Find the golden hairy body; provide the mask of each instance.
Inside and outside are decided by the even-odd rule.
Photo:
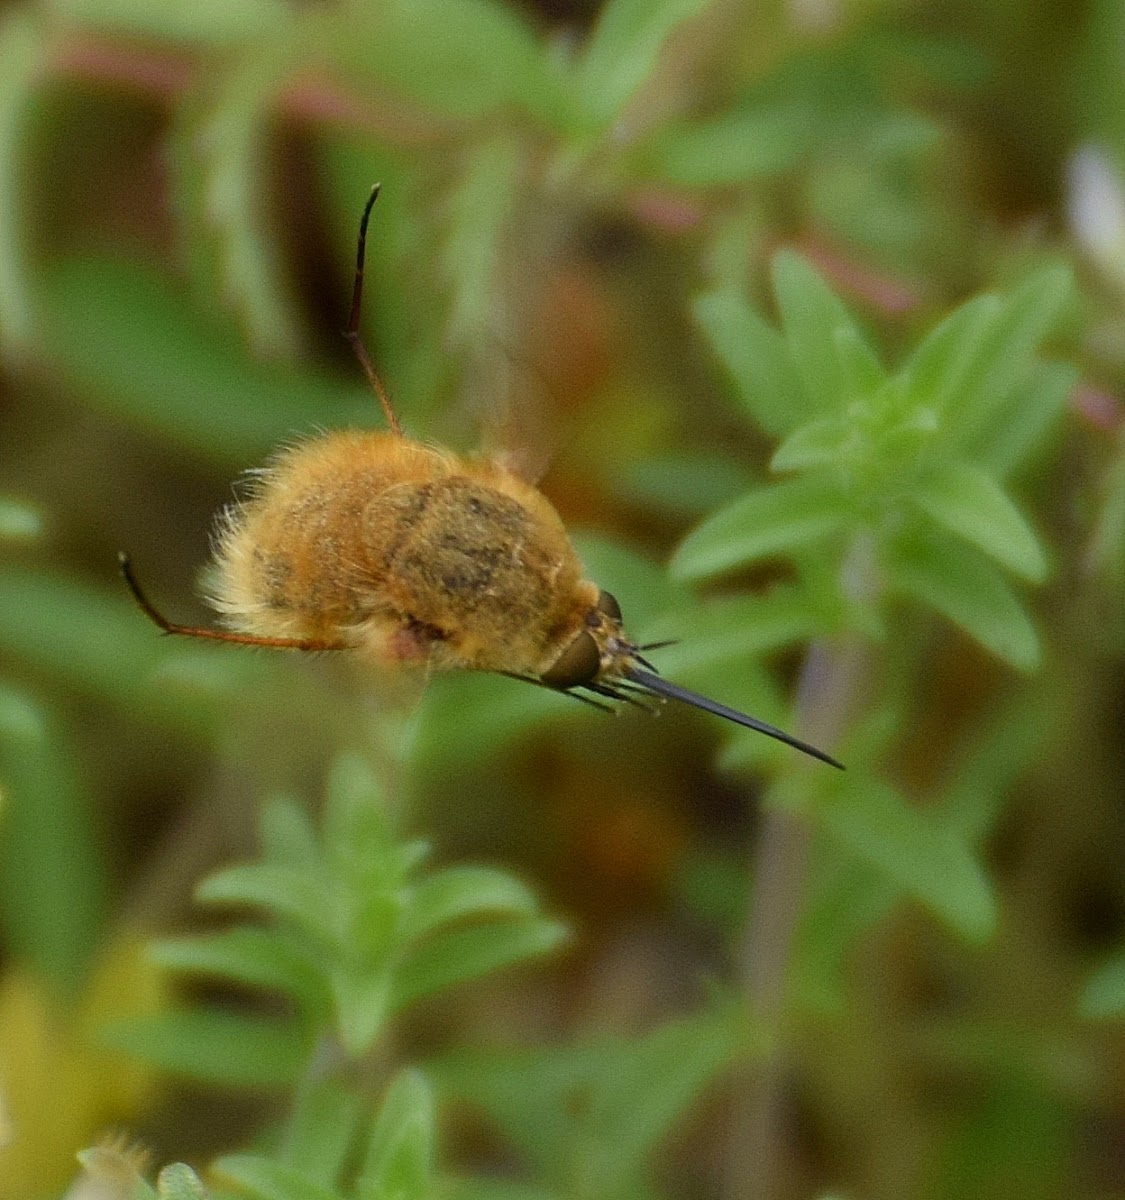
[[[327,434],[284,451],[256,477],[249,498],[225,513],[217,537],[213,602],[230,628],[240,633],[354,647],[387,664],[427,661],[432,667],[492,670],[541,677],[558,657],[560,648],[579,632],[598,595],[597,586],[583,579],[581,566],[555,510],[539,492],[489,460],[467,460],[390,433],[345,431]]]
[[[832,757],[778,728],[664,680],[643,654],[668,643],[638,645],[625,634],[618,601],[586,578],[556,510],[540,492],[493,460],[460,457],[407,439],[358,334],[366,230],[377,186],[368,199],[360,224],[348,338],[384,412],[389,431],[325,433],[282,451],[255,476],[248,498],[224,512],[217,532],[211,601],[223,616],[226,630],[172,623],[150,602],[134,576],[128,554],[119,555],[124,577],[142,611],[166,634],[299,651],[354,651],[381,663],[499,672],[606,707],[606,700],[644,705],[644,698],[675,699],[772,737],[839,768]]]

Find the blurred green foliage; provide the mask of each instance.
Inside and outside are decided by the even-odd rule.
[[[62,1194],[73,1153],[108,1119],[148,1140],[166,1167],[148,1184],[143,1154],[103,1141],[83,1153],[73,1196],[353,1200],[637,1200],[828,1194],[878,1197],[1106,1196],[1125,1096],[1115,1069],[1125,1014],[1125,111],[1121,0],[728,5],[709,0],[606,0],[598,9],[494,0],[24,0],[0,11],[0,1200]],[[364,335],[410,435],[541,467],[591,577],[621,599],[627,626],[668,676],[826,745],[846,775],[802,762],[783,746],[687,712],[608,717],[503,677],[433,678],[420,698],[346,665],[162,639],[134,608],[114,572],[125,546],[169,615],[189,614],[212,512],[230,499],[230,478],[319,428],[376,427],[380,419],[339,331],[345,325],[358,212],[375,180],[384,185],[369,239]],[[739,1124],[757,1087],[788,1116]],[[69,1101],[32,1112],[46,1079]]]

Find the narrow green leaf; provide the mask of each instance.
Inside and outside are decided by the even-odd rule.
[[[792,251],[782,250],[774,257],[772,271],[774,287],[787,346],[812,412],[822,416],[839,410],[844,402],[851,398],[840,350],[842,338],[849,344],[862,343],[863,339],[847,309],[805,259]]]
[[[509,280],[505,276],[504,254],[513,244],[512,221],[518,205],[518,190],[522,176],[523,157],[510,133],[477,145],[447,203],[448,221],[441,265],[450,289],[451,301],[444,333],[449,348],[458,352],[477,347],[495,333],[495,324]]]
[[[604,125],[611,121],[628,101],[655,72],[664,43],[677,27],[703,9],[707,0],[609,0],[601,7],[597,21],[575,73],[575,89],[581,103],[597,123]]]
[[[12,7],[0,19],[0,344],[9,358],[17,358],[31,350],[39,322],[34,297],[28,253],[30,248],[33,190],[26,185],[33,176],[30,161],[36,95],[45,78],[50,45],[32,8]]]
[[[369,1051],[385,1024],[392,982],[391,977],[388,951],[381,962],[358,968],[349,963],[330,970],[330,978],[336,1013],[335,1022],[340,1041],[346,1053],[353,1059],[359,1059]]]
[[[324,1186],[294,1167],[260,1155],[237,1154],[221,1157],[212,1166],[212,1171],[222,1181],[237,1187],[239,1191],[256,1200],[340,1200],[340,1193],[333,1188]]]
[[[0,812],[0,905],[8,950],[42,976],[55,998],[71,1001],[83,982],[91,954],[98,952],[100,932],[107,916],[108,869],[92,803],[60,722],[32,697],[0,684],[0,778],[4,802]]]
[[[751,419],[773,438],[783,436],[812,415],[812,407],[805,393],[784,338],[760,317],[741,295],[729,289],[699,295],[692,303],[693,314],[727,371]]]
[[[327,782],[325,804],[322,822],[325,851],[337,864],[350,866],[355,859],[373,860],[381,869],[394,844],[381,781],[366,758],[356,753],[342,753],[334,760]]]
[[[569,930],[562,924],[541,919],[499,922],[483,927],[451,930],[434,936],[406,956],[394,977],[390,1009],[395,1012],[419,999],[449,987],[472,980],[514,963],[551,952],[566,940]]]
[[[260,826],[261,858],[286,866],[309,867],[320,861],[320,850],[315,829],[305,805],[290,797],[275,797],[263,805]]]
[[[261,461],[280,443],[319,425],[371,427],[378,421],[369,393],[359,380],[344,388],[336,381],[250,361],[233,331],[217,331],[211,318],[190,303],[170,279],[136,265],[93,259],[65,262],[52,269],[46,277],[44,310],[53,363],[68,386],[107,412],[230,467],[243,468]]]
[[[463,866],[445,869],[421,881],[411,892],[400,928],[401,936],[406,940],[419,938],[445,924],[484,913],[519,916],[534,916],[538,907],[536,896],[526,885],[506,872],[485,867]]]
[[[937,822],[908,805],[896,791],[867,775],[841,779],[817,806],[817,821],[827,833],[910,895],[930,908],[952,931],[973,942],[983,942],[992,935],[996,922],[996,907],[989,881],[968,849]]]
[[[301,45],[290,22],[281,21],[264,37],[257,37],[240,52],[228,54],[200,83],[200,94],[178,105],[170,143],[182,237],[203,305],[233,312],[256,358],[294,360],[302,350],[303,335],[290,282],[282,258],[283,243],[269,202],[268,179],[260,168],[269,146],[277,101],[299,65]]]
[[[320,970],[288,939],[275,931],[254,927],[242,926],[207,936],[160,939],[150,944],[149,953],[154,962],[168,969],[219,977],[255,988],[275,989],[299,1002],[309,1012],[326,1012],[327,998]]]
[[[429,1083],[418,1070],[404,1070],[397,1075],[388,1089],[372,1132],[355,1190],[356,1200],[383,1200],[389,1196],[399,1200],[425,1200],[432,1195],[434,1132],[434,1099]]]
[[[1039,643],[1035,629],[1027,613],[995,566],[974,551],[946,538],[935,537],[918,530],[892,548],[886,567],[888,580],[894,590],[912,597],[942,613],[994,653],[1021,670],[1033,670],[1039,663]]]
[[[1019,511],[990,474],[979,467],[963,461],[947,461],[938,464],[912,488],[910,498],[914,504],[942,527],[972,543],[1012,571],[1033,582],[1041,582],[1046,574],[1047,564],[1037,538]]]
[[[1120,953],[1105,962],[1092,973],[1082,991],[1078,1005],[1079,1016],[1089,1020],[1125,1020],[1125,953]]]
[[[682,518],[698,519],[731,500],[753,485],[751,473],[745,465],[730,458],[681,452],[641,459],[627,465],[617,485],[618,494],[635,503]]]
[[[748,1015],[734,1004],[719,1004],[687,1018],[670,1023],[641,1038],[606,1045],[593,1083],[580,1146],[575,1148],[579,1173],[598,1180],[607,1195],[625,1194],[622,1189],[632,1177],[641,1176],[655,1149],[718,1073],[746,1053],[751,1043]]]
[[[241,1088],[268,1088],[291,1085],[305,1066],[309,1049],[304,1035],[293,1022],[263,1019],[222,1012],[197,1010],[188,1012],[166,1012],[156,1016],[112,1022],[99,1030],[99,1039],[107,1045],[133,1055],[174,1074],[188,1078]]]
[[[693,187],[718,186],[763,178],[786,171],[807,152],[813,130],[810,110],[796,107],[784,108],[757,107],[732,113],[710,122],[677,126],[661,130],[646,150],[646,165],[655,177],[682,186]]]
[[[799,471],[814,467],[820,467],[839,462],[845,447],[855,435],[852,421],[839,417],[827,417],[810,421],[797,427],[779,446],[770,461],[770,470],[777,472]]]
[[[203,880],[196,888],[196,898],[200,903],[251,906],[291,919],[318,936],[330,936],[336,920],[335,898],[325,894],[324,881],[306,869],[256,862],[240,864],[221,870]]]
[[[1028,386],[1016,389],[979,440],[972,445],[970,457],[994,473],[998,479],[1004,479],[1022,466],[1060,425],[1064,417],[1066,400],[1077,381],[1077,370],[1069,364],[1049,363],[1039,367]]]
[[[574,124],[574,101],[544,44],[514,7],[486,0],[444,0],[440,5],[415,3],[410,0],[385,0],[377,5],[350,4],[322,12],[324,27],[316,40],[323,53],[372,87],[384,82],[406,94],[426,110],[446,114],[460,122],[476,120],[494,110],[506,107],[529,114],[553,129],[566,129]]]
[[[851,399],[858,399],[870,396],[886,383],[887,375],[875,352],[851,323],[836,327],[833,337],[835,352],[840,365],[841,378],[844,394]]]
[[[1002,308],[1000,299],[993,294],[976,296],[950,313],[924,337],[899,373],[904,393],[911,396],[916,406],[942,410],[964,378],[970,364],[976,356],[990,328],[997,320]]]
[[[711,516],[691,531],[677,549],[669,565],[672,576],[685,580],[697,580],[744,566],[758,559],[787,552],[824,538],[844,528],[849,517],[840,490],[830,481],[818,476],[803,476],[753,490]]]
[[[366,1118],[366,1104],[354,1093],[337,1081],[330,1079],[304,1080],[297,1090],[291,1115],[286,1123],[279,1153],[282,1161],[324,1187],[338,1186],[343,1169],[352,1163],[356,1140],[361,1124]]]
[[[946,408],[949,415],[950,429],[961,445],[991,434],[993,421],[1014,387],[1029,370],[1039,343],[1055,322],[1072,289],[1072,277],[1068,267],[1048,266],[1036,271],[1005,301],[958,378],[949,381]]]
[[[677,643],[654,652],[662,671],[670,676],[700,671],[724,662],[745,662],[788,646],[808,640],[824,632],[819,616],[800,589],[778,585],[765,594],[695,601],[691,606],[678,609],[642,627],[643,641],[660,641],[675,638]]]

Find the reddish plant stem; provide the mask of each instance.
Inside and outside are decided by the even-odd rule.
[[[795,1066],[785,1027],[789,967],[794,940],[805,900],[813,827],[805,814],[769,801],[767,796],[760,835],[753,850],[753,896],[737,959],[742,988],[754,1017],[767,1034],[768,1050],[736,1077],[724,1191],[727,1200],[773,1200],[782,1193],[778,1182],[786,1132],[784,1119],[790,1076]],[[796,726],[801,736],[832,751],[857,708],[868,673],[866,647],[856,638],[833,644],[814,642],[806,656],[798,685]],[[819,770],[819,764],[800,762],[793,770]]]

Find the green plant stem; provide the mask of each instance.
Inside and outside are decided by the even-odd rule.
[[[766,800],[761,832],[753,851],[754,891],[737,959],[743,990],[755,1019],[767,1033],[768,1050],[735,1078],[725,1186],[726,1200],[770,1200],[779,1193],[775,1180],[782,1149],[784,1107],[794,1058],[784,1026],[789,960],[804,901],[814,827],[806,813]],[[796,727],[814,744],[833,748],[856,710],[869,674],[867,645],[852,636],[835,644],[816,642],[809,649],[801,670],[796,707]],[[817,770],[819,765],[801,763],[794,770]]]

